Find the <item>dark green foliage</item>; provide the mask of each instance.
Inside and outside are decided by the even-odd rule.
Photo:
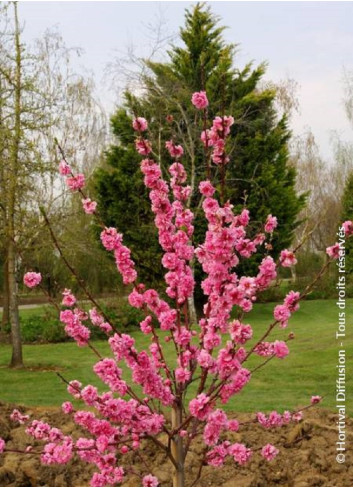
[[[144,188],[133,143],[134,135],[130,125],[134,113],[150,120],[149,136],[161,158],[164,173],[171,160],[159,143],[173,138],[184,146],[185,152],[183,163],[189,174],[195,178],[191,206],[195,212],[199,205],[198,183],[206,178],[204,150],[199,138],[204,122],[199,111],[195,110],[190,101],[192,93],[201,89],[206,89],[210,103],[206,122],[209,128],[215,116],[223,113],[234,117],[235,121],[229,141],[228,153],[231,159],[225,175],[227,187],[225,198],[230,200],[237,211],[246,206],[250,211],[254,234],[258,231],[269,213],[278,216],[279,226],[273,237],[273,253],[276,258],[280,250],[290,245],[297,222],[297,215],[304,205],[305,197],[296,195],[295,188],[296,169],[289,167],[287,144],[290,136],[285,115],[280,119],[274,107],[276,91],[258,88],[266,69],[264,63],[254,69],[250,63],[241,70],[235,66],[236,47],[232,44],[226,44],[222,35],[224,28],[218,25],[218,20],[204,4],[198,4],[186,12],[185,23],[179,34],[184,45],[172,47],[169,52],[169,61],[162,63],[146,62],[151,73],[143,79],[146,89],[142,97],[127,93],[124,107],[119,109],[112,119],[113,132],[117,139],[117,144],[111,147],[106,155],[106,167],[97,171],[95,181],[100,205],[108,224],[116,226],[124,233],[127,245],[131,247],[143,280],[150,284],[161,276],[160,256],[152,216],[149,210],[148,194]],[[206,223],[198,210],[196,214],[194,239],[197,244],[203,240]],[[244,274],[256,273],[256,266],[261,258],[260,254],[251,260],[240,264],[237,273]],[[212,178],[219,188],[220,174],[213,164]],[[174,122],[166,123],[166,115],[174,117]],[[200,270],[196,269],[196,278],[200,278]]]
[[[41,314],[33,314],[21,318],[21,335],[23,343],[55,343],[68,341],[69,339],[64,330],[64,326],[59,320],[55,312],[47,311]],[[5,333],[11,334],[9,325],[5,328]]]
[[[72,341],[65,332],[63,323],[59,320],[57,311],[51,308],[44,308],[43,313],[25,315],[21,317],[21,335],[24,343],[54,343]],[[112,302],[106,302],[103,308],[112,325],[121,332],[134,331],[139,330],[139,324],[145,316],[140,310],[132,308],[125,300],[118,303]],[[106,339],[106,334],[98,327],[88,324],[91,334],[91,340]],[[6,335],[10,335],[10,326],[6,325],[4,332]]]

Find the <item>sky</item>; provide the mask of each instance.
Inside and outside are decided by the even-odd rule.
[[[221,19],[221,24],[226,25],[225,40],[239,45],[235,63],[240,67],[251,61],[256,65],[264,61],[268,63],[266,79],[276,82],[289,78],[296,81],[300,112],[294,115],[290,123],[294,134],[300,135],[310,128],[314,135],[323,157],[329,161],[332,157],[331,135],[336,130],[343,140],[353,140],[353,130],[346,118],[343,103],[343,72],[353,72],[353,2],[299,2],[213,1],[207,2]],[[57,27],[63,36],[67,45],[81,47],[85,51],[79,62],[94,74],[100,99],[112,112],[116,98],[104,81],[104,68],[117,56],[124,56],[132,45],[137,56],[149,56],[152,42],[149,26],[154,26],[163,18],[163,31],[169,35],[177,35],[179,27],[183,24],[184,10],[196,2],[173,1],[119,2],[87,1],[77,2],[41,2],[19,1],[19,12],[21,21],[24,25],[24,39],[30,41],[42,35],[46,28]]]

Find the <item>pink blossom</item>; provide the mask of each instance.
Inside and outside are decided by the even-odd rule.
[[[76,309],[73,311],[69,310],[61,311],[60,315],[60,319],[65,325],[65,330],[66,334],[74,339],[80,347],[86,346],[90,337],[90,331],[82,322],[86,317],[84,312]]]
[[[229,129],[234,123],[234,118],[231,116],[225,116],[221,117],[217,115],[213,121],[213,125],[212,128],[216,131],[223,133],[226,135],[229,134]]]
[[[13,422],[14,421],[18,422],[20,424],[24,424],[29,420],[29,416],[27,415],[23,415],[19,410],[15,409],[11,412],[10,418]]]
[[[236,443],[228,447],[228,452],[234,459],[239,465],[243,465],[247,463],[252,454],[251,450],[247,448],[244,444],[238,443]]]
[[[71,439],[67,437],[63,442],[58,444],[56,443],[49,443],[44,446],[43,452],[41,456],[41,462],[46,465],[57,464],[65,464],[69,462],[73,456],[73,447]]]
[[[298,310],[299,308],[300,293],[298,292],[290,291],[286,296],[284,300],[284,305],[288,308],[290,312],[294,312]]]
[[[66,176],[70,174],[71,173],[71,169],[70,167],[65,160],[62,160],[59,164],[59,172],[61,175]]]
[[[85,213],[88,214],[94,214],[96,210],[97,204],[97,202],[93,201],[89,198],[85,198],[87,199],[82,199],[83,208]]]
[[[210,399],[206,394],[202,393],[203,394],[200,394],[194,399],[190,401],[189,406],[190,413],[195,417],[201,420],[205,420],[210,412],[211,408],[209,404],[208,404]]]
[[[138,153],[142,155],[148,155],[152,150],[151,144],[149,140],[140,138],[142,139],[137,139],[135,142],[135,146]]]
[[[265,229],[265,232],[270,233],[272,233],[277,226],[278,224],[277,218],[276,217],[269,214],[267,217],[267,218],[264,229]]]
[[[183,327],[179,329],[181,330],[176,331],[174,335],[175,340],[177,344],[184,347],[188,346],[189,343],[191,339],[192,335],[190,331],[184,327]]]
[[[261,453],[262,457],[264,457],[267,461],[271,461],[272,460],[278,455],[279,451],[277,448],[270,444],[267,444],[262,448]]]
[[[140,328],[143,333],[146,334],[146,335],[151,333],[152,331],[152,318],[151,316],[147,316],[144,320],[140,322]]]
[[[82,385],[81,382],[80,382],[76,380],[72,380],[74,381],[70,381],[68,386],[67,389],[68,393],[70,393],[74,398],[79,399],[80,399],[81,395],[81,389]]]
[[[96,363],[93,369],[97,375],[104,383],[108,385],[113,392],[117,392],[121,395],[125,395],[127,391],[127,386],[125,381],[121,379],[122,374],[122,370],[118,367],[115,361],[111,358],[105,358]],[[91,397],[92,402],[95,402],[96,398],[95,392],[92,392],[92,394],[88,393]],[[82,398],[84,394],[82,390]]]
[[[184,153],[183,147],[180,145],[176,145],[172,142],[174,141],[168,141],[164,144],[167,149],[171,157],[176,158],[180,158]]]
[[[68,401],[67,401],[62,404],[62,410],[64,414],[70,414],[74,411],[72,403]]]
[[[297,412],[292,415],[293,422],[294,421],[298,422],[302,420],[303,416],[302,410]]]
[[[273,347],[274,355],[279,358],[285,358],[289,353],[289,349],[286,343],[283,341],[276,340],[273,345]]]
[[[239,429],[239,422],[235,419],[231,420],[229,420],[228,424],[228,428],[230,431],[237,432]]]
[[[87,405],[92,406],[94,405],[98,398],[98,392],[97,388],[91,385],[87,385],[86,387],[81,390],[81,397],[85,402]]]
[[[147,130],[148,126],[148,124],[145,118],[141,117],[137,117],[137,118],[133,120],[133,128],[135,131],[142,132]]]
[[[215,362],[211,355],[205,349],[201,349],[203,350],[200,350],[197,356],[197,360],[200,366],[204,368],[212,368]]]
[[[99,328],[104,332],[107,334],[111,332],[113,329],[111,325],[107,322],[102,322],[99,324]]]
[[[69,307],[71,307],[76,303],[76,299],[74,295],[72,294],[70,289],[64,289],[64,290],[62,293],[63,296],[62,305]]]
[[[158,487],[159,483],[158,478],[150,474],[148,475],[143,477],[142,482],[143,487]]]
[[[350,236],[353,235],[353,225],[352,221],[348,220],[342,223],[342,227],[344,230],[346,236]]]
[[[340,244],[338,243],[326,248],[326,252],[328,256],[332,259],[338,259],[340,255]]]
[[[321,402],[322,398],[322,397],[318,395],[315,395],[311,397],[311,404],[316,404]]]
[[[211,183],[209,180],[200,182],[199,187],[199,189],[200,193],[206,197],[212,197],[215,192],[215,189]]]
[[[6,443],[5,442],[1,437],[0,440],[0,453],[3,453],[4,452]]]
[[[122,234],[118,233],[116,229],[112,227],[108,228],[106,228],[101,232],[100,237],[103,245],[108,251],[112,251],[113,250],[119,246],[122,240]]]
[[[81,189],[85,186],[85,178],[83,174],[78,174],[75,176],[67,177],[66,182],[67,185],[71,191],[77,191]]]
[[[248,340],[252,338],[253,331],[250,325],[245,325],[241,323],[237,319],[229,324],[230,335],[233,341],[237,343],[242,344],[246,343]]]
[[[198,109],[205,109],[209,104],[205,91],[199,91],[201,92],[197,92],[193,93],[191,100],[193,105]]]
[[[282,250],[280,254],[280,262],[283,267],[289,267],[294,266],[297,262],[297,260],[294,253],[293,252],[286,249],[284,250]]]
[[[216,446],[206,454],[206,456],[207,464],[212,466],[219,467],[223,465],[226,457],[227,457],[228,453],[229,442],[224,442],[221,444]]]
[[[48,442],[51,429],[50,425],[41,421],[37,420],[33,420],[31,424],[25,429],[26,433],[38,440],[44,440]]]
[[[130,305],[138,309],[142,308],[144,304],[144,297],[135,287],[132,292],[129,294],[128,299]]]
[[[104,318],[97,312],[96,308],[92,308],[94,309],[89,310],[89,316],[91,321],[93,325],[99,326],[104,320]]]
[[[187,369],[180,367],[175,370],[175,377],[176,381],[181,383],[185,383],[189,380],[191,376],[191,372]]]
[[[275,320],[281,322],[281,326],[286,326],[286,322],[287,322],[291,315],[289,308],[285,305],[277,305],[274,310],[274,316]]]
[[[32,288],[33,288],[40,284],[42,279],[41,273],[32,272],[28,272],[24,275],[23,280],[24,283],[27,287]]]

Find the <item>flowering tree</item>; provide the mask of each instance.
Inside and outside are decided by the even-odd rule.
[[[101,394],[94,385],[83,386],[78,380],[68,381],[68,392],[87,406],[88,410],[74,408],[72,402],[65,402],[61,409],[89,434],[76,440],[39,420],[32,420],[15,410],[11,418],[27,425],[26,432],[44,443],[40,458],[44,464],[65,464],[75,456],[98,467],[91,480],[92,487],[120,484],[129,467],[124,466],[124,456],[132,451],[141,452],[144,440],[150,440],[169,457],[173,470],[173,487],[185,487],[185,463],[188,452],[196,437],[202,436],[205,448],[201,457],[197,482],[204,464],[220,467],[228,456],[240,465],[245,464],[257,449],[266,460],[271,460],[278,454],[279,448],[267,443],[264,447],[253,447],[240,443],[232,443],[226,438],[229,432],[240,430],[242,425],[235,419],[230,419],[220,406],[225,405],[249,383],[252,372],[247,365],[250,356],[259,356],[259,363],[253,370],[257,370],[275,358],[284,359],[289,353],[288,342],[293,338],[290,334],[284,339],[270,339],[270,333],[277,331],[282,336],[290,318],[332,261],[340,256],[340,247],[338,243],[327,249],[328,260],[314,281],[302,292],[291,291],[273,311],[273,318],[264,334],[259,339],[244,317],[252,308],[259,292],[271,286],[276,277],[278,266],[289,267],[296,263],[295,250],[283,250],[277,263],[269,256],[271,236],[277,225],[277,218],[271,215],[253,237],[246,233],[250,218],[247,208],[235,216],[229,202],[222,201],[227,163],[227,139],[234,118],[223,115],[214,119],[211,129],[205,128],[201,135],[205,150],[206,173],[211,176],[211,164],[219,168],[218,191],[210,180],[200,182],[199,191],[203,197],[202,206],[208,225],[204,242],[196,246],[192,244],[194,215],[186,206],[191,191],[182,161],[183,148],[174,141],[164,143],[171,157],[168,183],[160,167],[153,158],[153,149],[148,137],[148,123],[143,117],[137,117],[132,124],[137,134],[136,149],[142,157],[141,166],[145,184],[150,190],[150,198],[163,255],[162,263],[167,272],[165,276],[167,301],[159,293],[139,282],[130,250],[123,244],[123,236],[114,228],[106,228],[102,222],[101,240],[104,247],[113,254],[124,283],[133,287],[129,295],[129,305],[143,311],[145,316],[140,325],[141,331],[151,339],[149,351],[140,351],[131,335],[119,333],[97,304],[88,313],[78,307],[70,290],[64,290],[60,317],[66,332],[81,347],[89,346],[98,358],[93,370],[109,389]],[[201,285],[206,298],[202,316],[196,325],[190,321],[188,299],[193,293],[195,283],[190,262],[194,257],[199,261],[206,276]],[[99,217],[96,204],[84,193],[85,179],[83,174],[74,175],[65,158],[60,164],[59,170],[71,190],[81,194],[84,212]],[[301,420],[302,411],[278,413],[274,411],[269,415],[257,412],[253,421],[268,429]],[[237,276],[236,268],[240,261],[248,259],[264,244],[266,251],[255,277]],[[90,324],[100,327],[107,336],[114,358],[103,358],[90,341]],[[196,109],[204,111],[206,121],[208,100],[205,92],[193,93],[192,102]],[[28,288],[40,285],[41,275],[29,271],[23,279]],[[143,486],[158,486],[157,477],[147,473],[141,475]],[[346,221],[340,229],[342,237],[353,234],[352,221]],[[175,351],[175,359],[166,358],[164,345],[171,341]],[[131,371],[132,382],[123,378],[122,364]],[[313,396],[307,407],[320,401],[320,396]],[[6,450],[5,443],[0,441],[0,451]],[[31,446],[25,450],[31,454]]]

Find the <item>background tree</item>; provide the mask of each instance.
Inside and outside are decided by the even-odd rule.
[[[272,88],[259,89],[265,70],[265,64],[253,68],[250,62],[242,69],[235,67],[236,46],[225,42],[219,20],[204,4],[198,4],[185,14],[185,25],[180,31],[181,45],[173,45],[168,52],[168,62],[145,61],[146,68],[141,79],[144,89],[138,93],[126,92],[124,105],[118,110],[112,121],[113,130],[118,142],[107,151],[106,166],[96,174],[96,186],[101,209],[109,221],[124,232],[128,231],[125,213],[116,211],[128,207],[130,215],[144,223],[144,229],[148,228],[149,216],[145,206],[146,194],[142,190],[137,201],[131,200],[131,186],[140,171],[132,153],[133,138],[130,127],[133,114],[143,115],[151,121],[149,137],[153,140],[159,161],[169,161],[165,148],[160,145],[161,138],[177,140],[184,145],[185,153],[184,164],[190,176],[192,188],[191,205],[196,211],[200,203],[197,191],[199,181],[205,178],[205,156],[203,146],[194,135],[218,113],[232,115],[235,119],[229,152],[231,160],[226,169],[227,194],[223,198],[228,199],[240,210],[246,203],[256,227],[270,212],[278,216],[279,226],[272,243],[275,255],[290,244],[297,224],[297,216],[304,203],[304,196],[298,197],[295,188],[295,169],[288,164],[288,141],[290,136],[285,115],[280,118],[275,108],[276,91]],[[211,101],[206,121],[194,113],[190,100],[191,92],[205,88]],[[155,252],[150,239],[143,233],[126,236],[128,246],[139,250],[142,244],[152,259]],[[195,242],[204,228],[203,220],[197,213]],[[242,273],[249,273],[254,270],[256,258],[249,264],[241,264]],[[223,177],[217,168],[212,170],[218,183]],[[156,257],[154,272],[162,273],[158,257]]]
[[[17,275],[24,257],[24,265],[31,268],[40,255],[46,262],[47,254],[39,251],[46,245],[47,237],[43,220],[39,211],[39,205],[45,206],[49,214],[58,222],[68,217],[67,202],[72,200],[56,176],[58,159],[55,147],[55,136],[59,139],[74,162],[76,169],[83,168],[89,172],[97,160],[105,140],[106,128],[104,113],[93,96],[94,87],[91,78],[75,73],[72,68],[72,60],[79,52],[68,48],[57,31],[47,31],[42,38],[30,46],[24,45],[21,38],[22,30],[18,17],[17,3],[1,5],[0,46],[0,147],[1,167],[0,175],[2,240],[1,239],[4,286],[4,323],[9,317],[13,345],[12,366],[19,367],[23,365],[18,310],[18,290]],[[75,248],[72,240],[71,249]]]

